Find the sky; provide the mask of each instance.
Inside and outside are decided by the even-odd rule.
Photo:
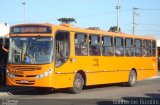
[[[21,3],[26,2],[25,8],[26,14],[25,13],[26,23],[50,23],[58,25],[60,23],[56,20],[63,17],[71,17],[76,19],[77,23],[72,24],[76,27],[88,28],[86,27],[98,27],[103,30],[107,30],[112,26],[116,26],[117,22],[117,13],[115,7],[117,4],[117,0],[0,0],[0,22],[5,22],[11,25],[17,24],[24,23],[24,5]],[[121,29],[122,32],[132,34],[133,12],[133,7],[138,8],[136,11],[135,22],[136,23],[135,30],[135,34],[142,35],[152,36],[156,36],[159,40],[160,38],[160,8],[159,3],[160,5],[160,0],[119,0],[120,7],[119,16],[119,25]]]

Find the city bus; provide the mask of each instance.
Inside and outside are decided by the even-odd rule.
[[[68,88],[72,93],[76,94],[81,92],[84,88],[84,86],[98,85],[102,84],[119,83],[124,83],[128,86],[133,86],[137,81],[157,75],[158,71],[156,42],[156,38],[152,37],[139,36],[135,35],[131,35],[119,32],[111,32],[95,29],[88,29],[76,27],[68,24],[52,25],[54,24],[45,23],[43,24],[20,24],[12,26],[10,29],[9,38],[10,36],[10,46],[8,50],[9,53],[6,73],[7,81],[7,86],[23,86],[49,88],[55,89],[64,88]]]

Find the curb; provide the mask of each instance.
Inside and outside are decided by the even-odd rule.
[[[160,78],[160,76],[154,76],[152,77],[148,79],[156,79]]]

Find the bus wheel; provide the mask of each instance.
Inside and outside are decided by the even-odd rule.
[[[131,87],[134,86],[137,80],[137,76],[135,71],[133,70],[131,70],[129,76],[127,84],[127,86]]]
[[[80,73],[76,73],[73,84],[73,87],[71,88],[71,92],[75,94],[77,94],[81,92],[83,88],[84,82],[84,80],[81,74]]]

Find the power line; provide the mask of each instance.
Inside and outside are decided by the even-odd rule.
[[[140,29],[135,31],[139,31],[150,32],[160,32],[159,30],[151,30],[153,31],[149,30],[142,30]],[[122,30],[125,31],[130,31],[131,32],[133,30]]]
[[[140,9],[138,8],[133,7],[133,34],[135,34],[135,27],[136,23],[135,22],[135,16],[139,15],[138,14],[137,15],[136,10]]]
[[[104,13],[91,14],[87,15],[75,16],[77,18],[84,18],[89,17],[102,16],[102,15],[115,14],[112,12],[102,12]]]
[[[141,10],[153,11],[160,11],[160,9],[151,9],[139,8]]]
[[[103,12],[101,13],[91,14],[87,15],[75,16],[77,18],[81,18],[92,17],[105,15],[112,14],[114,14],[114,12]],[[144,10],[148,11],[146,10],[151,11],[160,11],[160,9],[148,9],[142,8],[138,8],[138,10],[142,10],[146,11]],[[121,12],[125,12],[132,11],[132,9],[124,9],[126,10],[121,10]]]
[[[84,15],[79,16],[75,16],[75,18],[82,18],[93,17],[105,15],[111,14],[115,14],[116,13],[109,11],[111,12],[105,12],[92,14]],[[127,12],[132,10],[130,9],[123,9],[125,10],[121,10],[121,12]]]
[[[147,24],[139,23],[139,25],[151,26],[160,27],[160,25],[156,24]]]
[[[138,26],[142,25],[147,26],[151,26],[160,27],[160,25],[158,24],[154,24],[142,23],[138,23]],[[120,24],[123,25],[129,25],[134,23],[127,23],[125,24]]]

